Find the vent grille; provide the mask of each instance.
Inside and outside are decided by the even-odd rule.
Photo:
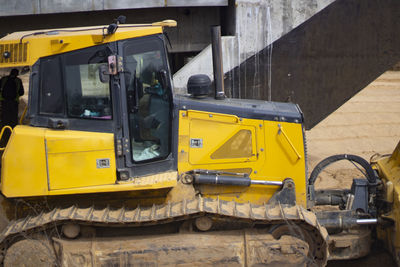
[[[27,42],[25,43],[18,43],[0,44],[0,63],[22,63],[27,61],[27,50],[28,44]],[[8,58],[4,57],[4,53],[6,53],[7,51],[10,55]]]

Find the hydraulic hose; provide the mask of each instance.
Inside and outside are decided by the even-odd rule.
[[[341,154],[337,155],[334,155],[326,158],[317,164],[315,168],[313,170],[311,174],[308,182],[311,186],[315,184],[316,179],[322,170],[326,168],[329,165],[335,162],[342,160],[348,160],[357,163],[365,169],[366,173],[366,177],[370,185],[375,185],[377,180],[376,177],[375,172],[367,161],[361,157],[355,155],[347,154]]]

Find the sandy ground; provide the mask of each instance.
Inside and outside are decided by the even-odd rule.
[[[345,153],[359,155],[369,161],[370,157],[376,153],[385,154],[391,153],[400,140],[400,71],[390,71],[385,73],[343,105],[337,110],[307,133],[309,164],[309,172],[322,159],[331,155]],[[322,173],[316,183],[316,188],[350,188],[353,178],[363,176],[350,162],[341,161],[334,164]],[[375,248],[373,253],[369,256],[358,260],[348,261],[331,261],[327,266],[377,266],[382,265],[395,266],[390,256],[380,248]]]

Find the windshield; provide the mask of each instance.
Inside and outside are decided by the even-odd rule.
[[[107,59],[110,53],[110,49],[105,45],[100,45],[79,50],[59,55],[51,56],[40,60],[40,115],[47,115],[81,119],[104,120],[111,120],[112,116],[110,88],[109,82],[102,83],[99,78],[99,70],[102,65],[108,66]]]
[[[165,158],[170,153],[171,97],[170,88],[166,88],[162,84],[162,73],[168,69],[162,40],[156,36],[150,37],[134,39],[126,43],[124,47],[124,59],[125,81],[127,94],[130,135],[131,133],[132,159],[137,162],[140,161],[146,161],[158,158]]]

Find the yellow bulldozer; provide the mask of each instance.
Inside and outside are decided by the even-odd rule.
[[[308,178],[307,171],[307,157],[302,112],[297,104],[225,98],[222,87],[221,49],[219,28],[213,28],[214,77],[216,90],[213,97],[209,96],[212,83],[208,76],[199,74],[189,77],[187,95],[174,95],[163,28],[176,26],[176,22],[168,20],[149,24],[124,24],[124,18],[105,26],[58,29],[11,33],[0,40],[0,68],[6,70],[17,68],[30,68],[28,109],[24,123],[13,128],[4,127],[2,133],[12,130],[2,156],[1,175],[2,210],[9,221],[0,236],[1,260],[4,266],[204,266],[324,266],[330,259],[349,259],[361,257],[370,253],[371,233],[376,231],[398,261],[400,244],[399,225],[399,206],[400,144],[392,155],[377,159],[370,163],[355,155],[335,155],[320,162]],[[320,172],[330,164],[339,160],[350,160],[364,168],[365,179],[354,179],[351,189],[339,190],[316,190],[313,185]],[[312,210],[316,206],[330,206],[334,209]]]

